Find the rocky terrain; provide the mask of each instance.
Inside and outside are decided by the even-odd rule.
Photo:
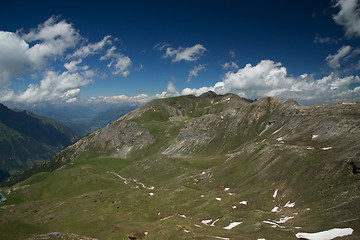
[[[199,97],[189,96],[155,100],[133,111],[73,144],[51,159],[3,182],[0,191],[8,199],[0,205],[0,238],[24,239],[50,232],[67,232],[100,239],[310,239],[310,233],[325,234],[327,238],[360,239],[360,194],[360,144],[360,102],[341,102],[324,105],[303,106],[293,101],[282,101],[270,98],[265,98],[252,103],[233,94],[219,96],[210,92]]]

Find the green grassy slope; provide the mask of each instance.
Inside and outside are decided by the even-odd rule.
[[[359,130],[360,104],[338,104],[305,107],[292,102],[284,102],[268,98],[250,104],[234,95],[218,96],[209,94],[197,98],[190,96],[153,101],[77,142],[48,162],[38,167],[34,172],[48,169],[52,172],[40,172],[13,186],[0,189],[8,200],[0,205],[0,239],[23,239],[50,232],[71,233],[101,239],[296,239],[295,234],[299,232],[317,232],[335,228],[352,228],[355,233],[341,239],[360,239],[359,197],[360,175],[353,173],[352,163],[359,166]],[[241,223],[232,229],[226,229],[231,223]]]

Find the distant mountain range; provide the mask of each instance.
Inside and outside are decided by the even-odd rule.
[[[137,104],[111,104],[107,103],[69,104],[58,104],[42,103],[44,104],[31,105],[25,106],[26,110],[30,111],[42,116],[56,120],[63,123],[74,131],[80,136],[83,136],[94,131],[99,129],[103,127],[110,122],[115,120],[129,112],[135,109],[140,106]],[[23,109],[24,106],[20,106],[14,105],[13,108],[19,108]]]
[[[57,121],[37,115],[28,111],[22,111],[12,110],[0,103],[0,168],[1,172],[0,177],[6,177],[8,173],[14,173],[17,171],[23,170],[52,157],[61,150],[78,139],[78,135],[68,127]]]
[[[72,239],[69,233],[79,236],[89,236],[78,239],[309,239],[317,239],[321,235],[331,239],[344,235],[344,239],[360,239],[360,159],[360,124],[360,102],[343,102],[321,105],[303,106],[294,101],[283,101],[271,98],[264,98],[252,103],[232,94],[220,95],[209,92],[198,97],[192,95],[154,100],[78,140],[51,159],[35,166],[2,182],[1,192],[7,200],[2,203],[0,214],[0,239],[35,239],[55,233],[63,239]]]

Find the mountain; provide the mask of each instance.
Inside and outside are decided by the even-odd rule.
[[[138,107],[138,104],[122,104],[100,103],[75,103],[63,105],[59,104],[44,103],[40,104],[23,106],[14,105],[13,107],[22,109],[26,106],[26,109],[39,115],[59,121],[63,123],[75,132],[80,136],[84,136],[90,133],[103,127],[110,122],[115,120]]]
[[[6,172],[13,173],[25,169],[52,157],[61,150],[75,141],[78,137],[74,132],[64,125],[56,121],[36,115],[27,111],[15,111],[8,108],[4,105],[0,104],[0,160],[0,169],[4,172],[0,176],[7,176]]]
[[[64,234],[69,233],[96,239],[314,239],[309,233],[320,233],[331,239],[337,236],[345,236],[341,239],[360,239],[360,170],[360,133],[360,102],[341,102],[324,105],[303,106],[294,101],[282,101],[270,98],[261,99],[252,103],[232,94],[220,95],[210,92],[198,97],[190,95],[151,101],[69,146],[52,159],[8,179],[0,190],[7,199],[0,208],[0,239],[40,239],[41,234],[52,233]]]
[[[97,114],[85,123],[84,122],[85,127],[86,125],[87,133],[90,133],[94,131],[104,127],[109,123],[115,120],[133,110],[137,108],[137,106],[131,105],[124,105],[120,106],[114,106],[109,109],[105,111],[103,111]]]

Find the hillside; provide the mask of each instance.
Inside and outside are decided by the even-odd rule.
[[[25,239],[52,232],[69,233],[99,239],[293,239],[308,236],[304,233],[313,233],[338,228],[329,232],[346,235],[341,239],[360,239],[360,233],[360,186],[359,161],[360,151],[360,103],[337,103],[325,105],[302,106],[293,101],[283,101],[267,98],[251,103],[231,94],[220,96],[210,92],[199,97],[189,96],[155,100],[133,111],[93,133],[81,139],[58,154],[53,159],[9,179],[0,191],[7,199],[0,208],[0,239]]]
[[[66,126],[56,121],[36,115],[27,111],[17,111],[11,110],[0,103],[0,168],[1,170],[12,173],[25,169],[52,157],[61,150],[72,143],[77,139],[77,135]]]

